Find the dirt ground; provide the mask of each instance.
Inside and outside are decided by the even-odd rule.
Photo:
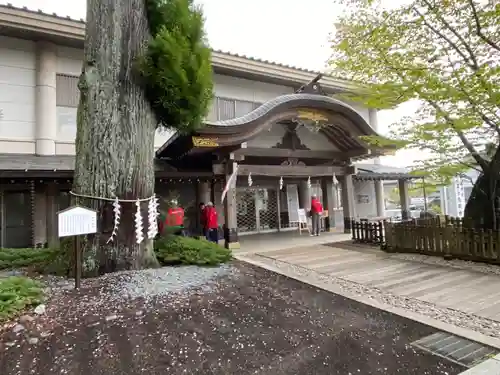
[[[147,301],[140,299],[121,304],[117,302],[96,306],[89,302],[105,288],[98,280],[88,285],[78,294],[70,290],[56,295],[47,305],[47,316],[32,324],[43,326],[39,331],[51,333],[39,335],[36,344],[30,343],[23,332],[15,334],[10,329],[0,334],[0,374],[17,375],[33,374],[42,375],[68,374],[73,375],[199,374],[324,375],[384,374],[425,375],[456,375],[465,370],[457,365],[426,353],[414,350],[409,344],[413,341],[435,332],[433,329],[255,267],[236,262],[232,273],[219,279],[213,287],[192,289],[186,292]]]

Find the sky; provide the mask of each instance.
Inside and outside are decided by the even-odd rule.
[[[330,52],[328,40],[336,17],[339,13],[339,6],[332,0],[314,0],[300,1],[278,0],[194,0],[203,7],[206,20],[205,25],[211,47],[216,49],[280,63],[292,66],[321,71],[325,69]],[[15,6],[37,10],[83,20],[86,14],[86,0],[0,0],[1,4],[10,3]],[[415,109],[410,105],[405,105],[396,110],[379,112],[379,133],[388,134],[389,125]],[[382,163],[395,166],[406,166],[419,156],[413,151],[400,151],[396,156],[385,157]]]

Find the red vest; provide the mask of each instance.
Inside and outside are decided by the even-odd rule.
[[[318,199],[312,199],[311,204],[311,211],[312,213],[316,213],[321,214],[323,211],[323,207],[321,203]]]
[[[182,226],[184,221],[184,209],[179,207],[175,208],[169,208],[166,220],[166,225],[169,226]]]
[[[204,220],[203,220],[205,228],[208,229],[214,229],[218,228],[218,217],[216,209],[213,207],[206,207],[203,211]]]

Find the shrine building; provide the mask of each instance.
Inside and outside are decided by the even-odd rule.
[[[180,135],[169,132],[158,132],[155,139],[156,157],[156,191],[163,209],[174,199],[185,209],[185,227],[194,232],[198,226],[198,203],[212,201],[218,209],[220,224],[228,247],[238,246],[239,236],[296,230],[298,208],[310,209],[311,194],[318,196],[328,213],[324,221],[324,231],[342,230],[349,233],[351,218],[384,217],[383,180],[399,180],[403,216],[407,216],[409,207],[408,181],[413,177],[404,170],[381,165],[379,158],[392,150],[376,148],[363,141],[363,137],[378,134],[377,111],[335,99],[334,94],[356,89],[349,83],[311,71],[213,50],[214,100],[204,128],[190,135]],[[77,85],[82,63],[85,26],[83,21],[0,4],[0,247],[12,248],[51,245],[57,243],[57,212],[68,207],[75,160],[76,115],[79,98]],[[231,175],[235,178],[223,200],[223,192]]]

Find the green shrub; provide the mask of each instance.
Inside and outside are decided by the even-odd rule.
[[[4,279],[0,279],[0,322],[11,318],[31,306],[41,303],[43,299],[42,285],[39,283],[31,279],[23,277],[17,277],[13,276]]]
[[[0,248],[0,269],[13,269],[34,266],[38,266],[49,263],[57,256],[57,249],[38,249],[28,248],[14,249]]]
[[[211,266],[216,265],[230,261],[232,257],[231,251],[214,243],[208,241],[204,239],[199,240],[194,238],[170,235],[168,235],[155,240],[155,249],[157,257],[161,264],[166,265],[190,265]]]
[[[69,263],[69,259],[62,249],[56,248],[46,249],[48,248],[38,249],[29,248],[13,249],[0,248],[0,270],[7,269],[11,269],[28,268],[37,273],[50,274],[61,276],[66,276],[70,267]]]

